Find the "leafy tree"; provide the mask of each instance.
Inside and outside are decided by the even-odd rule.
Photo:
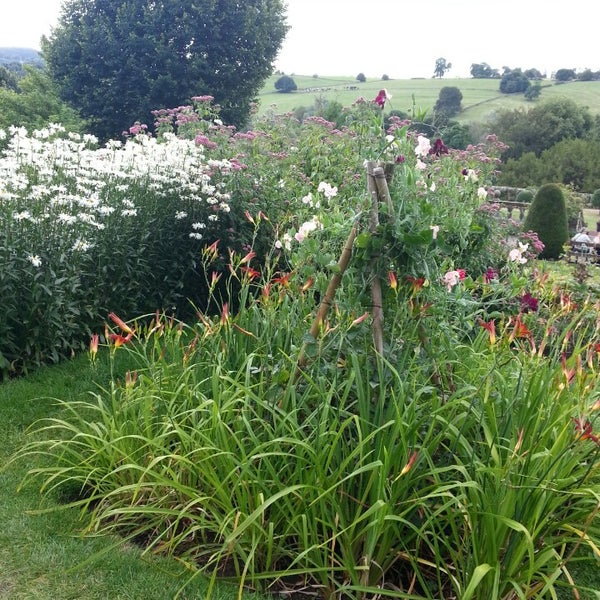
[[[526,152],[517,159],[513,158],[508,159],[502,166],[500,175],[498,180],[498,184],[513,187],[521,187],[538,186],[550,179],[546,175],[544,163],[532,152]]]
[[[499,73],[497,69],[492,69],[488,64],[484,62],[485,63],[475,63],[471,64],[470,73],[473,78],[481,79],[498,78],[500,77]]]
[[[590,69],[588,68],[581,72],[582,73],[577,74],[577,80],[580,81],[592,81],[596,78],[596,74]]]
[[[581,138],[589,137],[594,128],[594,120],[589,109],[567,98],[558,98],[545,101],[528,110],[522,109],[517,109],[509,111],[499,111],[488,124],[489,130],[494,132],[509,148],[503,155],[503,159],[516,158],[527,152],[534,152],[536,156],[540,156],[543,151],[548,149],[563,139]]]
[[[532,68],[524,71],[524,74],[528,79],[533,80],[539,80],[543,79],[543,75],[542,74],[538,69]]]
[[[566,202],[561,188],[556,183],[546,183],[538,190],[526,215],[523,225],[524,230],[535,231],[545,246],[539,258],[558,259],[562,253],[563,245],[569,240],[568,220]]]
[[[388,74],[383,74],[381,79],[383,80],[381,81],[388,81],[390,79]]]
[[[364,73],[361,72],[356,76],[356,80],[362,83],[366,82],[366,75],[365,77]]]
[[[436,59],[434,71],[434,77],[442,78],[448,70],[452,69],[452,64],[446,61],[446,58],[441,57]]]
[[[461,104],[463,97],[462,93],[458,87],[450,86],[446,86],[441,89],[437,100],[434,109],[437,113],[443,113],[448,117],[454,116],[461,112]]]
[[[10,70],[3,65],[0,65],[0,88],[11,89],[9,90],[18,91],[18,79],[14,72]]]
[[[514,93],[522,93],[527,91],[531,84],[528,78],[520,69],[507,69],[504,73],[501,79],[499,89],[501,93],[511,94]]]
[[[60,123],[69,131],[82,132],[85,128],[85,123],[73,109],[60,99],[55,87],[45,71],[26,64],[23,71],[27,74],[19,81],[18,90],[14,90],[0,87],[0,128],[5,129],[12,125],[24,127],[30,131],[37,129],[41,129],[51,122]]]
[[[575,191],[591,193],[595,189],[600,188],[600,173],[597,167],[600,162],[600,143],[594,140],[582,139],[564,139],[543,152],[539,158],[533,152],[524,153],[518,160],[510,159],[502,167],[499,183],[503,185],[518,187],[538,186],[549,180],[559,182],[570,187]]]
[[[556,71],[555,76],[556,81],[564,82],[576,79],[576,70],[572,69],[561,68]]]
[[[441,131],[441,136],[445,144],[450,148],[465,150],[467,146],[474,143],[469,127],[451,119]]]
[[[61,96],[89,120],[92,130],[102,139],[117,135],[137,120],[148,121],[152,110],[181,105],[194,96],[211,95],[220,106],[222,119],[237,126],[243,124],[249,115],[250,105],[272,70],[272,66],[287,31],[282,0],[187,0],[150,2],[146,0],[65,0],[57,26],[49,39],[43,39],[43,54],[52,77],[59,87]]]
[[[274,84],[275,89],[282,93],[289,93],[293,92],[297,90],[297,85],[292,77],[286,75],[282,75]]]
[[[527,89],[524,94],[525,99],[529,101],[533,101],[538,99],[541,93],[541,84],[537,81]]]

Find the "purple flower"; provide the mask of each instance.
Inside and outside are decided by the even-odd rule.
[[[521,298],[521,308],[522,312],[527,313],[531,311],[537,313],[539,304],[538,300],[527,291]]]
[[[444,144],[440,138],[437,138],[432,146],[429,151],[429,154],[439,156],[443,154],[448,154],[448,147]]]

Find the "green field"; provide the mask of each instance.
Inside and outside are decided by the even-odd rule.
[[[392,96],[392,100],[385,107],[389,110],[393,109],[409,112],[413,106],[431,111],[443,87],[458,87],[463,95],[462,105],[463,111],[456,119],[463,122],[484,121],[499,109],[531,108],[534,104],[525,100],[522,94],[507,95],[499,92],[499,80],[495,79],[450,78],[436,79],[368,80],[362,84],[351,77],[330,77],[292,76],[299,89],[293,93],[280,93],[273,87],[280,75],[273,75],[267,81],[259,96],[260,106],[259,113],[264,114],[273,111],[277,114],[288,112],[303,106],[307,108],[314,105],[320,99],[340,102],[343,106],[348,106],[361,96],[367,99],[374,99],[379,89],[385,87]],[[543,81],[540,100],[565,97],[588,107],[593,114],[600,114],[600,81],[557,84],[551,81]]]

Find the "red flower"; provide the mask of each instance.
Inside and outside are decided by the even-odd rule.
[[[398,289],[397,288],[397,279],[395,274],[392,270],[388,272],[388,277],[390,285],[390,287],[394,290]]]
[[[381,108],[384,108],[386,100],[391,99],[392,96],[388,94],[387,90],[385,89],[380,89],[374,101],[374,102],[378,104]]]
[[[108,315],[110,319],[126,333],[129,334],[133,334],[134,332],[132,328],[130,327],[113,312],[112,312]]]
[[[521,298],[521,310],[525,313],[530,311],[537,312],[539,304],[537,299],[528,292],[526,292]]]
[[[495,321],[493,319],[487,322],[486,322],[482,320],[480,321],[480,325],[489,332],[490,344],[494,345],[496,341]]]
[[[591,422],[587,419],[582,416],[576,418],[573,417],[576,433],[578,434],[578,439],[583,440],[589,439],[595,443],[595,444],[600,445],[600,438],[593,433],[593,428]]]
[[[133,332],[131,332],[124,336],[120,334],[110,334],[109,337],[112,341],[114,341],[115,348],[117,348],[127,343],[131,340],[133,336]]]
[[[443,154],[448,154],[448,149],[446,145],[445,145],[440,138],[437,138],[432,146],[429,151],[429,154],[439,156]]]

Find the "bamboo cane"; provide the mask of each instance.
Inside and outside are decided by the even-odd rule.
[[[334,301],[335,294],[341,282],[344,273],[350,261],[354,242],[358,233],[358,223],[355,222],[345,244],[337,264],[337,269],[329,282],[327,289],[319,307],[310,329],[310,335],[316,340],[322,325]],[[301,367],[305,365],[307,361],[306,354],[306,343],[304,343],[300,351],[298,362],[298,366]]]
[[[371,269],[371,294],[372,316],[373,341],[375,350],[379,355],[383,356],[383,306],[381,281],[377,272],[377,260],[378,256],[372,256],[370,261]],[[379,198],[377,180],[373,173],[373,168],[374,164],[370,160],[367,164],[367,187],[371,200],[371,205],[369,229],[372,236],[377,235],[377,231],[379,224]],[[385,179],[383,181],[385,185]]]

